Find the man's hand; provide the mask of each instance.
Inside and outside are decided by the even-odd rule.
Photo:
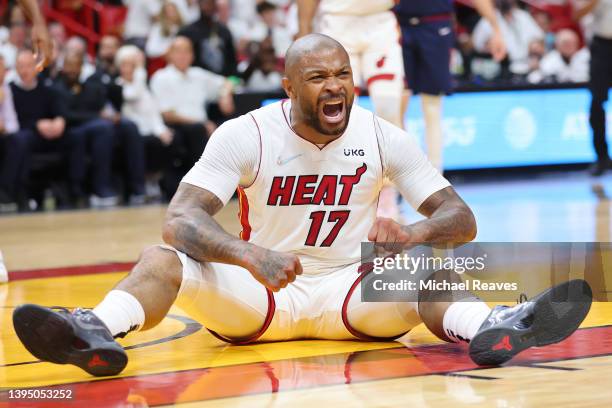
[[[62,118],[58,118],[54,119],[41,119],[36,122],[36,127],[38,132],[44,139],[48,140],[52,140],[57,139],[62,136],[64,130],[64,126],[65,122]]]
[[[257,280],[269,289],[276,292],[285,287],[290,283],[295,281],[297,275],[302,275],[302,267],[300,261],[296,255],[269,250],[261,248],[254,257],[248,269],[254,277]]]
[[[174,133],[170,130],[168,129],[160,133],[158,137],[164,146],[169,146],[172,142],[174,138]]]
[[[502,61],[506,56],[507,51],[505,43],[502,35],[501,30],[497,29],[493,33],[488,43],[489,51],[492,55],[495,61]]]
[[[18,0],[18,2],[29,21],[31,21],[33,25],[31,31],[32,44],[36,58],[39,61],[36,67],[38,71],[41,71],[50,64],[53,51],[53,45],[46,26],[45,19],[41,11],[37,0]]]
[[[199,262],[220,262],[240,266],[250,271],[254,278],[271,290],[277,291],[294,281],[297,275],[302,274],[302,267],[296,255],[271,251],[242,240],[236,236],[228,234],[212,217],[223,207],[223,203],[219,198],[209,191],[186,183],[181,183],[168,208],[162,234],[164,242],[185,253]]]
[[[368,240],[374,243],[378,246],[392,253],[399,253],[407,247],[410,243],[414,242],[414,236],[409,231],[407,227],[400,224],[389,218],[378,217],[368,234]]]
[[[101,118],[111,121],[113,124],[117,124],[120,120],[122,116],[118,113],[108,109],[104,109],[100,114]]]
[[[49,35],[44,21],[34,21],[31,31],[32,45],[34,50],[35,56],[38,61],[36,68],[39,72],[51,63],[51,57],[53,53],[53,45]]]

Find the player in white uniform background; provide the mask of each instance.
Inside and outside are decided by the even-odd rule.
[[[328,35],[341,43],[348,52],[353,70],[354,83],[358,91],[367,90],[377,115],[403,129],[403,106],[408,102],[404,90],[404,71],[399,29],[396,18],[391,9],[394,5],[394,0],[297,0],[299,27],[298,38],[315,31]],[[380,216],[395,218],[399,215],[396,191],[388,186],[381,192],[379,211]]]
[[[218,337],[233,343],[310,338],[329,339],[396,339],[422,321],[437,337],[449,341],[470,341],[470,355],[479,364],[500,364],[528,347],[559,341],[573,332],[588,312],[589,302],[562,304],[563,313],[555,314],[548,291],[531,303],[492,309],[468,291],[419,291],[419,302],[365,302],[361,300],[360,243],[368,240],[386,249],[423,243],[467,242],[475,237],[476,227],[472,212],[449,184],[427,160],[414,139],[393,125],[354,104],[353,79],[347,52],[335,39],[314,33],[295,42],[287,53],[283,86],[290,100],[273,104],[221,125],[210,141],[199,163],[186,175],[168,209],[163,235],[166,245],[147,248],[132,271],[92,310],[59,311],[31,304],[19,306],[13,314],[15,331],[30,353],[45,361],[73,364],[94,375],[114,375],[127,365],[127,354],[113,338],[157,325],[175,302]],[[392,181],[407,200],[428,219],[404,226],[390,219],[376,217],[376,205],[384,177]],[[226,233],[213,217],[231,197],[237,185],[240,190],[242,239]],[[438,271],[432,278],[459,279],[453,271]],[[517,323],[528,320],[541,323],[516,329]],[[543,331],[547,342],[538,340]],[[544,309],[546,320],[537,313]]]

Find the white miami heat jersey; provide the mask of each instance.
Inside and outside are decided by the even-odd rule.
[[[348,126],[343,136],[321,147],[306,140],[295,133],[290,125],[289,115],[290,103],[286,101],[252,112],[252,118],[257,124],[261,138],[261,157],[258,173],[252,185],[241,190],[242,207],[243,213],[248,210],[248,220],[243,218],[243,232],[251,227],[250,241],[263,247],[298,254],[306,270],[319,271],[356,262],[360,257],[360,243],[367,239],[367,235],[375,219],[378,196],[382,185],[382,165],[375,130],[373,114],[358,107],[353,108]]]
[[[394,0],[320,0],[319,7],[319,13],[324,14],[362,15],[366,15],[384,12],[385,11],[389,11],[394,5]]]
[[[200,160],[182,181],[212,191],[225,205],[239,184],[241,237],[259,246],[278,251],[295,253],[300,259],[305,273],[314,274],[332,271],[359,261],[361,242],[367,241],[367,235],[375,220],[379,193],[385,176],[396,182],[400,191],[416,209],[433,192],[448,186],[448,182],[430,165],[412,137],[361,107],[353,105],[347,129],[341,137],[321,147],[302,138],[290,126],[290,101],[281,101],[256,110],[239,118],[226,122],[213,134]]]

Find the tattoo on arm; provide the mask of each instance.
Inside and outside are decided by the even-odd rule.
[[[422,242],[435,243],[460,243],[472,241],[476,234],[476,222],[473,213],[467,205],[459,196],[452,187],[447,187],[431,195],[418,209],[421,214],[427,217],[427,219],[405,227],[410,234],[415,234]]]
[[[166,243],[187,254],[194,259],[201,262],[219,262],[233,264],[247,267],[250,256],[256,247],[226,232],[216,221],[213,217],[224,205],[212,192],[182,182],[169,206],[163,231],[163,238]]]

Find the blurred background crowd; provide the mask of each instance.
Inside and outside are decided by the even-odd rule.
[[[50,195],[58,208],[109,207],[121,204],[133,205],[170,199],[185,172],[196,162],[213,130],[236,113],[235,93],[280,92],[284,53],[298,31],[296,2],[289,0],[125,0],[121,1],[59,0],[43,2],[55,48],[51,66],[39,74],[35,69],[36,61],[29,44],[29,26],[22,11],[10,1],[2,2],[4,21],[0,29],[0,122],[0,192],[0,206],[26,211],[43,208]],[[508,52],[504,60],[496,62],[487,51],[492,29],[466,1],[455,0],[455,40],[450,67],[456,86],[467,87],[508,86],[589,81],[590,14],[577,15],[575,4],[585,0],[496,0],[497,16]]]

